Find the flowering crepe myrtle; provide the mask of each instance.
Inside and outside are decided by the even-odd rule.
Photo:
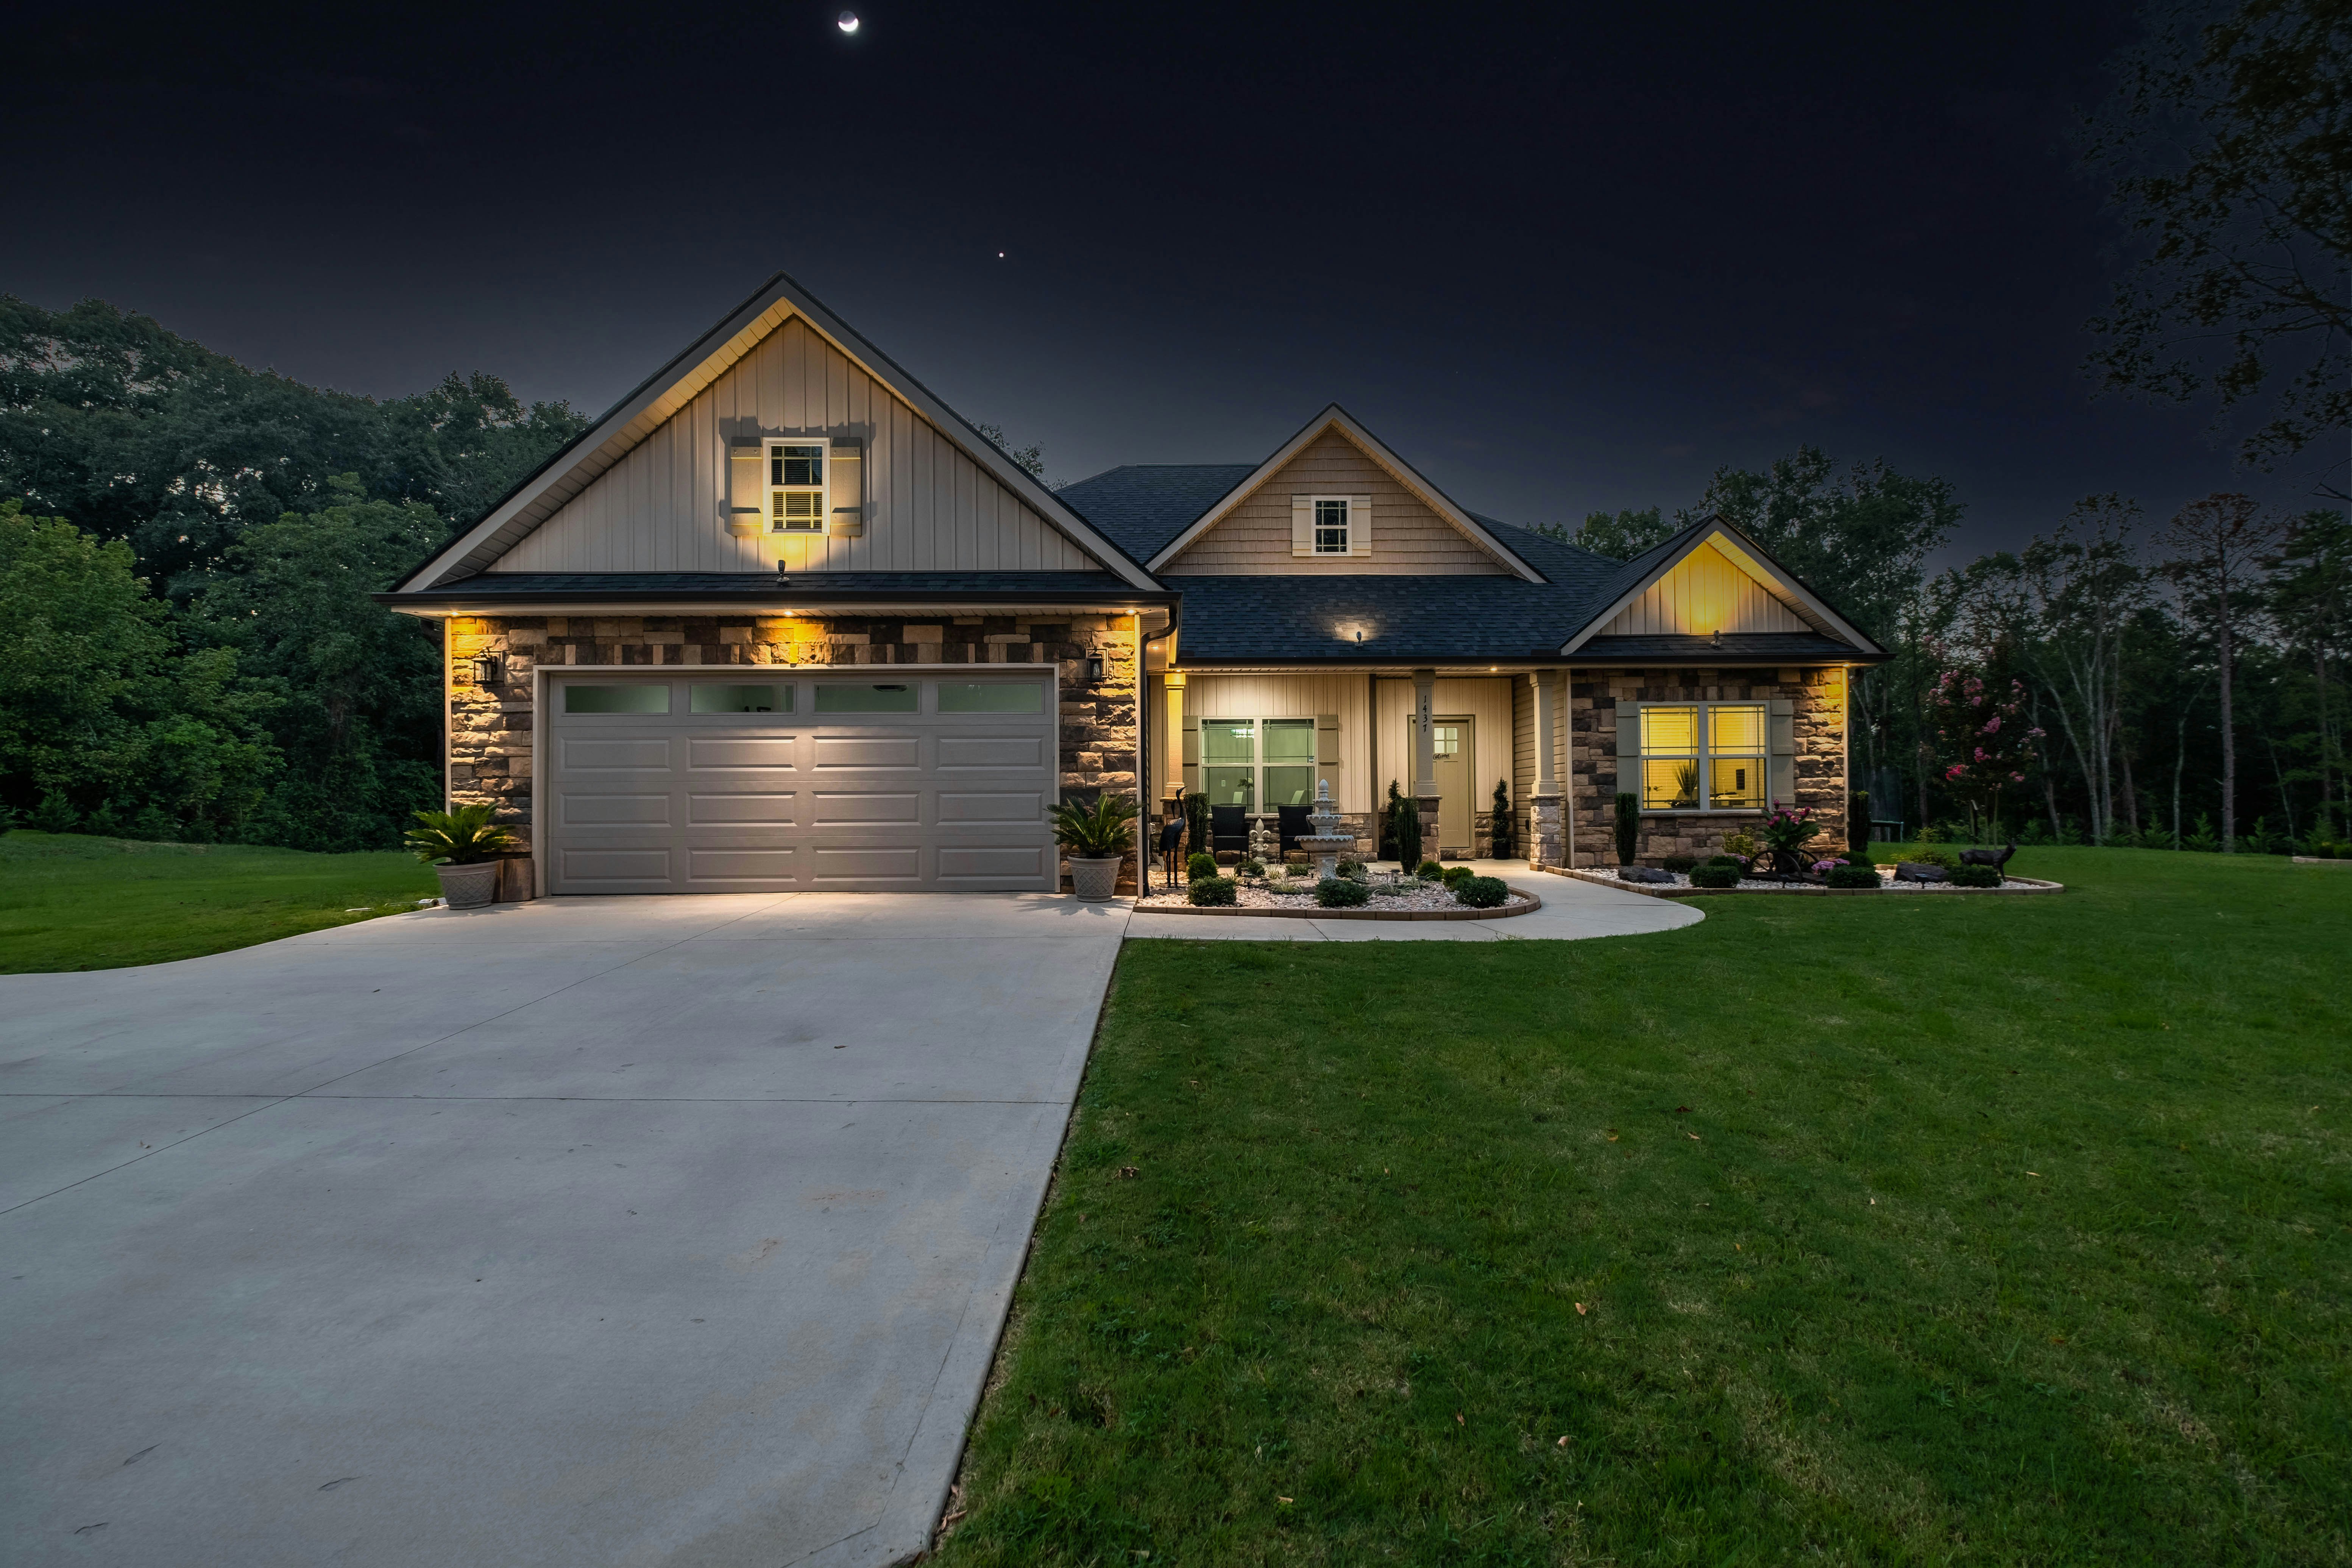
[[[1948,669],[1939,676],[1933,695],[1937,731],[1949,754],[1960,757],[1944,771],[1945,783],[1953,792],[1979,808],[1988,819],[1997,820],[2000,794],[2006,786],[2025,782],[2025,768],[2036,759],[2033,742],[2044,737],[2042,729],[2020,722],[2027,692],[2020,680],[2011,679],[2004,693],[1990,687],[1979,676]]]

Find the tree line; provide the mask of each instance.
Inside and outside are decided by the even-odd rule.
[[[162,839],[241,840],[331,851],[394,845],[412,811],[441,803],[438,627],[386,611],[372,601],[587,425],[562,403],[521,404],[497,376],[453,377],[417,395],[383,401],[322,390],[235,361],[99,300],[55,312],[0,296],[0,810],[37,826]]]

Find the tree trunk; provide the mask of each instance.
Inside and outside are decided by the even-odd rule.
[[[2233,654],[2227,593],[2220,597],[2218,622],[2220,678],[2219,709],[2222,747],[2221,847],[2223,853],[2234,853],[2236,847],[2236,755],[2233,729]]]
[[[2139,836],[2141,827],[2129,748],[2117,744],[2116,752],[2121,769],[2125,805],[2129,831],[2136,839]]]

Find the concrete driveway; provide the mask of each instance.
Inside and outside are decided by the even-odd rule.
[[[0,1555],[12,1564],[694,1564],[889,1562],[920,1547],[938,1513],[1059,1143],[1128,912],[1048,897],[803,895],[568,900],[394,917],[197,961],[94,974],[0,977]]]

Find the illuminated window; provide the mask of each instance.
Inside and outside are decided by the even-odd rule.
[[[825,512],[824,470],[827,447],[822,442],[774,442],[768,447],[771,531],[777,532],[823,532]]]
[[[1633,742],[1634,786],[1643,812],[1762,809],[1766,804],[1768,712],[1762,703],[1706,703],[1681,705],[1643,705],[1638,710],[1638,739]]]
[[[1313,803],[1316,790],[1317,725],[1315,719],[1292,719],[1203,721],[1201,727],[1202,787],[1213,805],[1240,805],[1251,812]]]

